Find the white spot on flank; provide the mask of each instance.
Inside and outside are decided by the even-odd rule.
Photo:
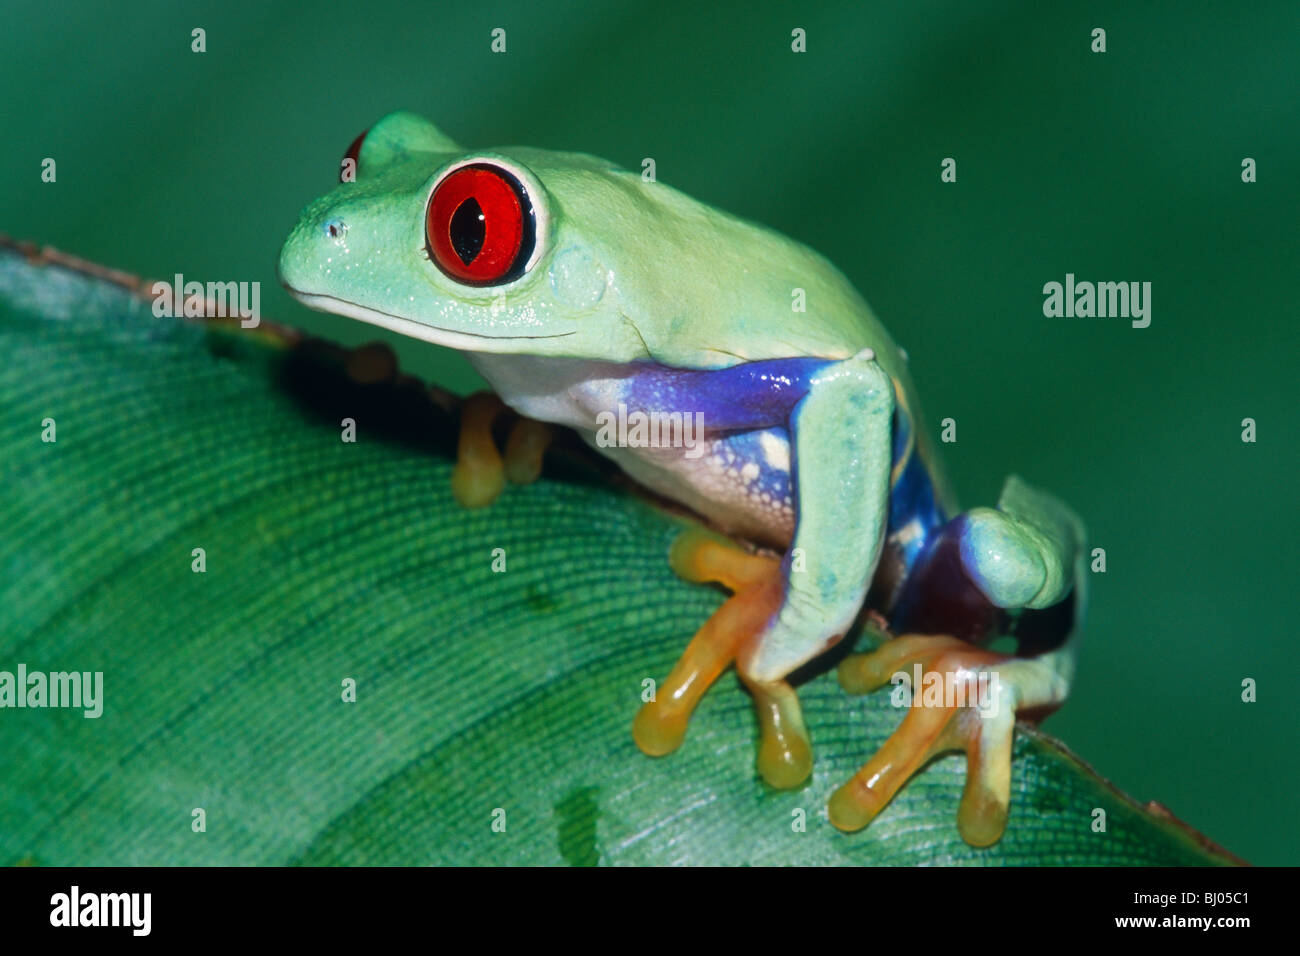
[[[741,471],[741,479],[747,483],[753,482],[759,476],[760,469],[757,463],[753,462],[748,462],[743,467]]]
[[[891,537],[894,542],[900,545],[906,545],[918,539],[922,536],[922,528],[919,522],[915,518],[896,531]]]
[[[790,467],[788,444],[771,432],[763,432],[759,437],[759,443],[766,463],[773,469],[788,472]]]

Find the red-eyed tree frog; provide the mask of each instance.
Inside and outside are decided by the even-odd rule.
[[[690,580],[718,582],[734,593],[704,625],[633,724],[634,740],[649,755],[664,755],[682,744],[691,712],[710,684],[732,663],[754,698],[761,730],[757,770],[775,788],[797,788],[812,771],[812,751],[790,674],[834,646],[862,615],[876,621],[880,645],[839,663],[839,679],[851,693],[906,684],[913,704],[883,748],[830,798],[829,820],[846,832],[866,827],[904,783],[937,753],[961,749],[968,757],[967,784],[957,813],[960,832],[972,845],[990,845],[1002,835],[1008,815],[1012,740],[1016,717],[1040,717],[1066,698],[1083,604],[1083,528],[1069,508],[1012,477],[995,507],[958,512],[923,424],[905,356],[843,274],[812,249],[592,156],[516,147],[468,151],[422,118],[400,111],[383,118],[353,144],[344,163],[346,181],[305,209],[280,253],[280,281],[305,304],[461,351],[522,420],[509,438],[504,464],[490,433],[500,402],[477,397],[465,402],[454,492],[463,505],[483,505],[501,492],[503,471],[522,481],[536,475],[545,438],[539,422],[571,427],[642,485],[689,508],[725,535],[687,530],[671,549],[673,567]],[[986,644],[1006,634],[1018,640],[1015,656],[992,653]]]

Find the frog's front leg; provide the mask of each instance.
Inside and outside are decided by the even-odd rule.
[[[719,583],[734,594],[700,628],[666,679],[658,686],[655,697],[639,710],[632,732],[639,747],[653,757],[673,752],[684,740],[689,718],[709,687],[736,659],[742,646],[762,631],[780,604],[781,565],[777,559],[749,553],[700,528],[688,528],[674,540],[669,557],[670,566],[682,578],[695,583]]]
[[[666,753],[680,744],[690,712],[711,681],[734,659],[741,678],[754,696],[761,732],[757,769],[770,784],[782,788],[799,786],[811,771],[811,749],[796,694],[786,679],[791,672],[829,648],[847,632],[862,605],[881,550],[887,516],[894,396],[892,383],[867,349],[850,359],[811,369],[783,423],[790,434],[796,522],[792,545],[779,565],[751,565],[748,574],[733,575],[737,593],[702,627],[656,699],[644,706],[633,729],[638,743],[648,754]],[[754,427],[777,423],[759,420]],[[763,407],[756,399],[748,407]]]
[[[513,423],[507,437],[504,459],[492,434],[494,424],[501,415],[509,413],[507,407],[498,396],[489,392],[478,392],[465,399],[460,406],[461,417],[457,460],[451,480],[453,494],[459,504],[468,508],[487,506],[499,496],[508,477],[512,483],[527,484],[540,475],[543,455],[552,435],[548,425],[522,417]]]
[[[934,756],[956,750],[967,754],[967,779],[958,812],[959,831],[967,843],[985,847],[1000,838],[1006,826],[1010,796],[1011,749],[1017,716],[1042,716],[1059,706],[1067,696],[1073,669],[1074,643],[1083,609],[1083,527],[1070,509],[1012,477],[1005,486],[996,512],[984,508],[957,518],[941,531],[935,549],[954,546],[965,576],[995,605],[1028,610],[1021,614],[1021,651],[1034,646],[1036,656],[1016,658],[990,652],[948,635],[907,634],[886,642],[872,653],[847,657],[840,665],[840,683],[851,692],[864,693],[890,683],[901,673],[912,688],[902,724],[865,766],[832,796],[829,807],[830,821],[843,830],[857,830],[869,824],[901,787]],[[1030,628],[1036,612],[1051,625]]]

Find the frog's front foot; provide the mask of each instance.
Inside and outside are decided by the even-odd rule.
[[[501,493],[507,478],[514,484],[527,484],[539,477],[544,453],[551,439],[551,429],[544,423],[521,417],[512,424],[506,441],[504,457],[498,450],[493,434],[494,423],[509,410],[497,395],[489,392],[479,392],[465,399],[461,405],[461,427],[458,444],[458,456],[451,480],[452,492],[458,503],[467,508],[482,507],[493,502]]]
[[[754,697],[761,735],[757,764],[761,777],[777,788],[795,788],[809,776],[812,763],[811,749],[795,690],[784,681],[756,680],[746,672],[744,652],[764,631],[781,604],[783,579],[777,559],[745,552],[703,531],[691,528],[677,537],[670,554],[670,564],[680,576],[690,581],[719,583],[734,593],[700,628],[666,680],[657,689],[655,698],[642,706],[634,722],[633,736],[640,749],[653,757],[670,753],[682,744],[690,716],[707,689],[731,663],[737,662],[741,677]]]
[[[862,829],[878,815],[901,787],[935,755],[962,750],[967,756],[967,778],[958,811],[958,831],[971,846],[989,846],[1001,837],[1008,818],[1012,744],[1017,711],[1046,712],[1064,700],[1068,683],[1053,657],[1018,659],[980,649],[949,636],[905,635],[892,639],[871,653],[849,656],[839,666],[839,680],[850,693],[865,693],[891,683],[907,685],[912,693],[899,692],[899,705],[907,708],[903,721],[872,759],[830,797],[829,820],[843,831]]]

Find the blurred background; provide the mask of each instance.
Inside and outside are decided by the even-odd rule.
[[[1254,864],[1300,864],[1300,718],[1285,696],[1300,662],[1294,628],[1297,554],[1295,401],[1300,204],[1300,6],[1291,1],[1222,7],[1184,2],[1063,4],[938,2],[852,3],[437,3],[137,2],[6,5],[0,55],[7,147],[0,152],[0,231],[150,277],[262,281],[262,315],[352,344],[385,334],[297,306],[275,283],[277,253],[301,206],[333,186],[343,150],[371,122],[397,107],[422,112],[467,147],[518,144],[593,153],[633,169],[652,156],[660,181],[813,245],[848,274],[909,354],[930,426],[955,418],[958,442],[942,447],[964,506],[994,503],[1005,474],[1015,472],[1072,502],[1107,555],[1107,573],[1096,575],[1074,696],[1046,726],[1134,798],[1154,800]],[[1151,327],[1134,330],[1126,319],[1044,318],[1042,286],[1071,272],[1080,280],[1152,282]],[[427,345],[400,344],[404,366],[461,392],[480,384],[461,357]],[[491,30],[506,29],[507,52],[490,52]],[[57,183],[40,181],[43,158],[57,160]],[[192,29],[205,29],[207,53],[191,53]],[[793,28],[807,31],[807,53],[791,52]],[[1258,442],[1240,441],[1245,417],[1257,421]],[[944,158],[956,159],[957,182],[940,182]],[[1243,158],[1256,160],[1258,182],[1242,183]],[[1241,701],[1244,679],[1258,682],[1257,703]],[[1093,29],[1106,30],[1106,53],[1091,52]]]

